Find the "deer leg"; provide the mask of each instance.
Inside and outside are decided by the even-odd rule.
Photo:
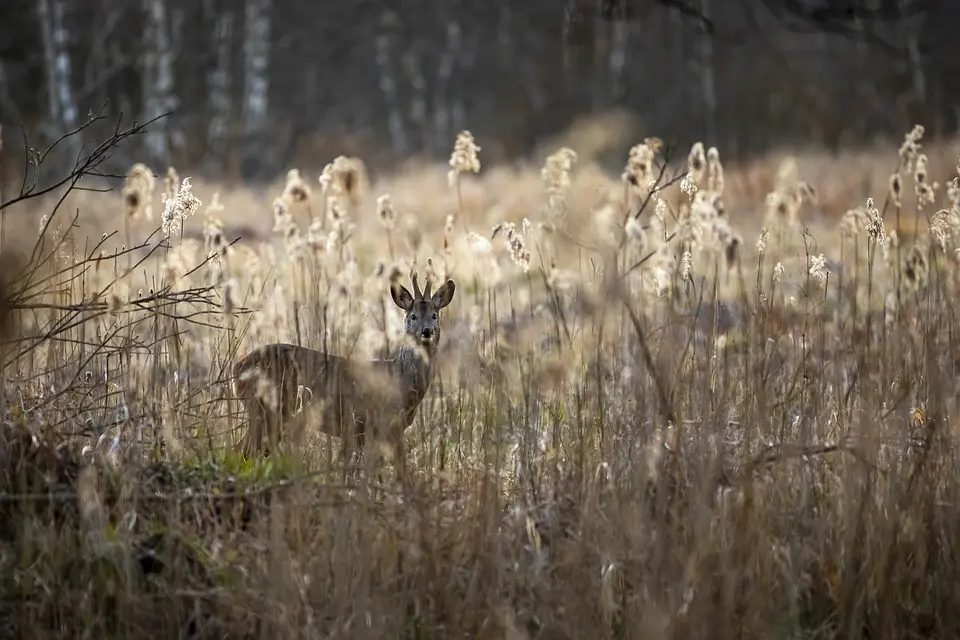
[[[246,398],[244,403],[248,421],[247,433],[245,435],[242,449],[244,457],[249,457],[261,453],[263,446],[264,426],[267,419],[267,409],[259,399],[253,398]]]
[[[284,425],[291,419],[285,412],[268,412],[266,416],[266,425],[267,437],[266,454],[268,455],[279,450],[279,446]]]
[[[406,462],[405,443],[402,435],[395,439],[394,452],[394,465],[397,478],[402,487],[406,488],[408,479]]]

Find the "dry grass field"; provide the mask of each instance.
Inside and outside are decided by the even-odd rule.
[[[360,158],[333,158],[322,176],[289,173],[264,191],[220,187],[162,167],[132,167],[121,194],[64,189],[20,200],[15,186],[5,187],[0,301],[3,419],[0,429],[0,636],[53,638],[953,638],[960,634],[960,480],[954,426],[960,378],[960,192],[957,141],[928,141],[915,129],[899,147],[875,147],[841,155],[773,153],[746,166],[722,166],[723,149],[669,149],[655,138],[637,142],[619,175],[609,175],[574,138],[539,166],[483,167],[483,141],[460,135],[448,166],[409,166],[394,175],[369,176]],[[406,437],[411,482],[400,487],[386,474],[353,473],[314,424],[303,446],[251,460],[237,453],[245,422],[228,380],[233,362],[256,345],[282,340],[356,358],[383,357],[402,340],[402,312],[389,301],[392,277],[408,285],[412,268],[425,280],[456,279],[458,295],[444,312],[435,379]]]

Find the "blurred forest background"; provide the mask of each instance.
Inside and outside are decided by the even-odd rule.
[[[618,169],[629,145],[651,134],[686,147],[697,139],[720,148],[728,162],[779,146],[814,146],[833,150],[882,138],[898,139],[918,121],[934,137],[955,132],[960,116],[960,57],[955,39],[960,2],[922,0],[391,0],[310,1],[304,0],[3,0],[0,4],[0,118],[7,168],[22,161],[22,123],[33,147],[42,148],[107,103],[108,112],[143,121],[171,111],[120,162],[144,161],[157,168],[169,164],[209,179],[252,182],[269,180],[291,167],[316,172],[337,154],[360,155],[375,170],[412,157],[443,160],[459,130],[470,129],[482,146],[485,163],[528,157],[553,136],[599,118],[608,124],[593,154]]]

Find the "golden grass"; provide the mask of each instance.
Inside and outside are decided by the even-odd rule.
[[[503,637],[516,638],[731,637],[953,637],[960,629],[955,575],[960,566],[956,435],[960,318],[950,302],[957,291],[957,220],[946,190],[960,152],[955,143],[924,143],[937,198],[918,208],[912,170],[904,170],[899,242],[882,235],[895,227],[896,209],[885,201],[898,149],[875,149],[838,156],[773,154],[745,167],[716,168],[717,154],[702,147],[671,165],[679,180],[652,192],[648,181],[661,175],[656,141],[634,151],[627,176],[608,175],[586,150],[566,176],[559,156],[545,186],[539,167],[492,167],[450,177],[450,167],[424,165],[367,180],[361,162],[333,162],[324,177],[290,174],[262,192],[189,181],[202,204],[166,242],[142,241],[161,223],[161,190],[173,196],[182,176],[151,186],[135,171],[125,195],[71,192],[47,231],[43,292],[13,294],[16,338],[3,342],[5,420],[0,437],[0,629],[7,635],[139,637]],[[400,311],[388,303],[387,284],[395,268],[406,274],[414,263],[421,274],[456,278],[459,293],[444,315],[439,372],[407,438],[414,485],[403,491],[364,475],[354,482],[318,428],[300,452],[250,461],[231,452],[243,426],[226,374],[238,355],[259,344],[283,340],[362,359],[384,353],[400,339]],[[5,221],[5,232],[27,247],[51,204],[32,202],[28,222]],[[378,215],[377,197],[387,193],[396,216]],[[102,247],[93,247],[103,231],[117,229]],[[142,247],[113,256],[122,245]]]

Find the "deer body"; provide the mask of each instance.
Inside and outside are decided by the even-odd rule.
[[[291,344],[275,343],[256,348],[233,366],[234,390],[243,403],[248,421],[243,453],[249,455],[271,450],[288,434],[301,439],[307,422],[316,422],[322,432],[342,440],[345,449],[352,446],[360,456],[369,436],[393,446],[397,468],[402,469],[405,462],[404,433],[413,421],[418,407],[427,393],[432,377],[432,359],[436,354],[440,336],[439,311],[452,300],[456,284],[450,279],[431,296],[429,283],[422,294],[414,276],[414,295],[397,282],[390,286],[394,302],[405,311],[404,331],[414,342],[413,346],[401,346],[387,359],[367,361],[354,360]]]

